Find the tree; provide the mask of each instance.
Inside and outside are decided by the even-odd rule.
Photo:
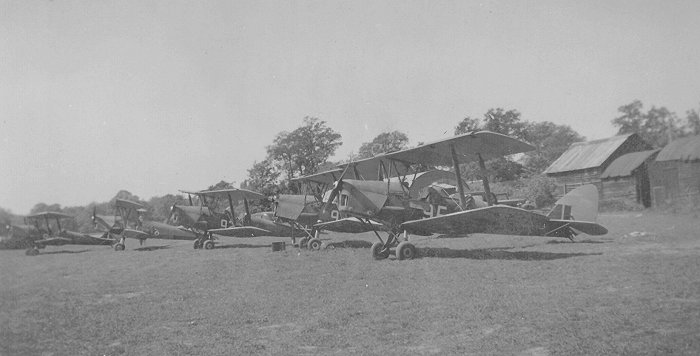
[[[586,139],[570,127],[565,125],[558,125],[547,121],[536,123],[526,122],[524,129],[524,140],[537,148],[534,151],[526,152],[523,159],[524,167],[531,173],[540,173],[544,170],[567,150],[571,143],[583,141]]]
[[[487,113],[484,116],[483,125],[482,129],[503,134],[521,139],[524,139],[524,131],[526,124],[520,121],[521,114],[516,110],[511,110],[505,111],[501,108],[489,109]]]
[[[473,131],[486,130],[503,134],[523,140],[534,145],[536,150],[524,153],[520,163],[507,159],[496,159],[485,162],[488,176],[495,180],[511,180],[516,179],[526,172],[533,173],[540,173],[562,154],[572,142],[584,141],[584,138],[568,126],[555,124],[550,122],[540,122],[536,123],[521,120],[521,115],[516,109],[506,110],[499,108],[488,110],[484,115],[482,121],[467,116],[455,128],[455,135]],[[465,167],[469,178],[474,179],[480,178],[479,166],[475,163]]]
[[[458,135],[463,134],[468,132],[481,130],[480,120],[471,118],[472,117],[467,116],[456,126],[454,131],[454,135]]]
[[[622,115],[612,120],[613,126],[618,126],[618,134],[639,133],[641,130],[642,123],[644,119],[644,115],[642,112],[643,104],[638,100],[634,100],[632,103],[618,107],[618,110]]]
[[[30,215],[31,215],[43,212],[61,212],[61,208],[60,204],[54,204],[48,205],[42,202],[34,205],[30,211]]]
[[[241,188],[256,191],[268,196],[276,194],[278,189],[277,185],[277,181],[281,173],[277,170],[269,159],[266,159],[260,162],[255,162],[252,168],[248,169],[248,178],[241,184]]]
[[[699,113],[695,109],[691,109],[686,112],[686,123],[685,127],[687,128],[687,133],[690,135],[700,135],[700,117]]]
[[[326,122],[312,117],[305,117],[302,126],[291,132],[281,132],[275,138],[272,145],[267,147],[268,159],[276,164],[280,170],[284,170],[288,179],[300,176],[316,173],[318,166],[327,161],[328,158],[334,154],[337,147],[341,145],[341,135],[330,128],[326,126]]]
[[[618,135],[637,133],[646,141],[656,147],[663,147],[669,142],[683,135],[684,128],[679,125],[679,121],[675,114],[664,107],[653,107],[647,112],[643,113],[643,105],[640,100],[636,100],[631,103],[617,108],[622,115],[612,120],[612,124],[618,128]]]
[[[12,223],[13,219],[13,215],[10,211],[3,208],[0,208],[0,236],[5,236],[9,233],[8,229],[9,227]]]
[[[152,210],[149,219],[155,221],[166,221],[170,216],[172,206],[176,204],[183,204],[187,202],[185,198],[181,195],[168,194],[160,197],[156,196],[152,197],[148,202],[148,206],[152,208]]]
[[[230,182],[230,183],[223,180],[221,180],[221,181],[213,185],[211,185],[206,189],[209,190],[216,190],[229,189],[234,188],[234,186],[233,182]]]
[[[409,140],[406,134],[399,131],[393,131],[391,132],[385,132],[378,135],[370,142],[363,143],[359,149],[356,159],[370,158],[379,154],[384,153],[397,151],[407,148]]]

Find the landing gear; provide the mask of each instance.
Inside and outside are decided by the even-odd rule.
[[[124,251],[125,249],[125,238],[122,236],[114,246],[114,250],[117,251]]]
[[[215,241],[214,243],[215,238],[210,234],[200,237],[199,236],[194,240],[193,247],[195,249],[204,249],[209,250],[214,248],[215,244]]]
[[[389,249],[384,249],[384,244],[380,242],[374,242],[371,248],[372,255],[374,259],[378,260],[387,259],[390,253]]]
[[[399,243],[395,251],[396,258],[399,260],[409,260],[415,258],[416,254],[416,249],[414,245],[407,241],[402,241],[404,242]]]
[[[26,255],[31,256],[35,256],[39,254],[40,253],[38,249],[35,247],[28,249],[25,253]]]
[[[321,249],[322,243],[320,239],[316,238],[313,238],[308,241],[308,246],[309,250],[317,251]]]
[[[412,243],[408,242],[408,234],[405,230],[402,234],[395,230],[389,233],[389,236],[386,242],[383,241],[375,229],[374,232],[380,241],[374,243],[371,248],[372,256],[375,260],[387,259],[390,254],[395,254],[397,260],[407,260],[414,259],[417,255],[417,249]],[[399,242],[399,236],[402,235],[402,239],[404,241]]]

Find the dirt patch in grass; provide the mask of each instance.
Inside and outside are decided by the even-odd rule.
[[[130,243],[125,251],[116,252],[107,246],[73,246],[49,247],[38,256],[25,256],[22,250],[0,251],[0,354],[111,355],[354,354],[480,354],[543,355],[566,354],[697,354],[700,350],[700,244],[697,218],[642,212],[600,215],[599,221],[611,231],[604,237],[579,236],[575,242],[552,243],[552,238],[476,235],[465,238],[440,239],[419,237],[413,239],[422,257],[411,261],[373,260],[367,247],[376,239],[370,234],[324,234],[324,245],[337,247],[314,252],[290,247],[283,251],[272,252],[271,242],[290,240],[282,238],[222,239],[218,249],[194,250],[190,241]],[[168,248],[143,249],[167,244]],[[81,253],[49,253],[86,250]]]

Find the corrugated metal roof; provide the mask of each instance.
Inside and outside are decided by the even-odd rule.
[[[602,165],[632,134],[627,134],[604,139],[582,142],[573,143],[562,155],[545,170],[544,173],[555,173],[572,171],[598,167]]]
[[[607,178],[623,177],[630,176],[634,170],[638,168],[642,164],[653,155],[659,151],[657,148],[656,150],[652,150],[628,153],[619,157],[614,161],[610,165],[603,173],[600,178],[602,179]]]
[[[655,161],[669,161],[674,160],[687,161],[700,160],[700,135],[696,135],[676,140],[670,143],[660,151]]]

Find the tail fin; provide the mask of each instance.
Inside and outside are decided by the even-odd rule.
[[[548,213],[547,217],[551,219],[564,220],[570,220],[590,222],[595,222],[597,218],[598,208],[598,191],[595,185],[589,184],[577,188],[567,194],[556,202],[554,208]]]
[[[607,234],[608,230],[595,222],[597,218],[598,208],[598,191],[595,185],[583,185],[567,194],[556,202],[554,207],[547,216],[551,220],[565,221],[568,226],[574,230],[579,232],[583,232],[589,235],[603,235]]]

